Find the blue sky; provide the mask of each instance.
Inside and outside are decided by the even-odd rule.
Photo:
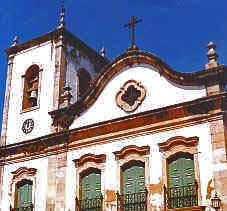
[[[98,51],[103,46],[105,46],[108,58],[111,59],[123,53],[130,43],[130,35],[128,30],[122,26],[129,21],[131,14],[143,19],[143,22],[138,25],[136,29],[136,36],[137,44],[140,49],[151,52],[157,55],[176,70],[185,72],[196,71],[203,69],[207,59],[205,55],[207,51],[206,46],[209,40],[213,40],[217,45],[217,51],[220,55],[219,59],[220,63],[227,64],[227,1],[225,0],[152,0],[66,0],[66,16],[67,28],[90,46]],[[15,35],[19,36],[20,43],[46,33],[55,29],[58,23],[60,6],[60,0],[22,0],[18,1],[14,0],[2,0],[0,10],[0,24],[1,28],[0,43],[0,74],[1,78],[0,87],[0,119],[2,119],[2,113],[4,97],[7,66],[4,50],[10,46]]]

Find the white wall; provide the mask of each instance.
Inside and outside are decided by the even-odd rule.
[[[3,199],[1,203],[0,204],[0,209],[1,211],[5,211],[9,210],[9,207],[11,203],[13,207],[13,203],[11,200],[11,196],[9,195],[10,191],[10,185],[12,180],[12,176],[13,176],[12,172],[16,171],[18,168],[22,167],[33,168],[37,169],[37,172],[35,176],[35,183],[37,184],[33,184],[34,195],[33,199],[34,205],[36,211],[44,211],[46,207],[46,203],[47,183],[47,179],[48,159],[46,158],[42,158],[40,159],[32,160],[15,164],[5,165],[4,169],[3,184],[3,191],[4,189],[3,195]]]
[[[107,85],[102,92],[95,103],[84,113],[78,118],[74,120],[74,121],[70,128],[71,129],[103,121],[125,116],[132,114],[159,108],[183,102],[192,100],[206,96],[206,91],[205,87],[190,87],[178,86],[168,81],[150,66],[146,65],[147,66],[142,65],[130,68],[126,68],[116,75],[114,77]],[[147,92],[145,99],[142,103],[137,110],[131,113],[126,113],[116,105],[115,98],[117,93],[125,82],[132,79],[142,83],[142,85],[146,88]]]
[[[52,110],[53,106],[53,93],[54,83],[55,61],[55,49],[50,42],[48,42],[41,45],[22,52],[15,56],[12,74],[12,83],[9,105],[8,126],[6,143],[9,144],[27,140],[45,135],[51,133],[51,127],[52,121],[48,112]],[[22,113],[23,86],[23,82],[22,75],[24,75],[27,69],[33,64],[37,64],[43,68],[41,75],[40,104],[40,108],[29,112]],[[23,122],[28,118],[32,118],[35,124],[34,128],[32,132],[28,134],[24,134],[21,129]]]
[[[205,206],[206,202],[206,194],[208,181],[212,178],[213,167],[212,164],[212,158],[211,141],[209,125],[208,123],[205,124],[197,125],[165,132],[135,137],[130,138],[125,140],[117,140],[110,143],[83,148],[74,151],[68,152],[68,159],[66,181],[66,187],[67,209],[73,210],[75,205],[73,199],[75,198],[76,183],[76,175],[77,169],[73,161],[75,159],[77,159],[84,155],[88,153],[99,154],[106,154],[105,170],[102,176],[102,189],[109,190],[113,190],[117,191],[118,182],[117,179],[117,171],[120,171],[117,168],[117,162],[113,153],[113,152],[121,150],[124,147],[130,145],[144,146],[149,145],[150,147],[150,154],[146,156],[149,158],[150,178],[149,184],[158,184],[162,175],[162,154],[159,150],[158,144],[165,141],[174,136],[183,136],[187,137],[198,136],[199,140],[198,149],[199,169],[201,181],[202,202]],[[163,202],[159,200],[162,197],[158,194],[154,196],[153,195],[151,200],[157,203]],[[153,206],[157,206],[160,204],[153,204]]]

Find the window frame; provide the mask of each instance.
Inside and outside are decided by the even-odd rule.
[[[160,149],[162,152],[162,167],[163,183],[168,189],[168,160],[175,156],[179,154],[189,154],[193,157],[194,163],[194,167],[195,179],[197,183],[198,187],[198,206],[200,205],[202,201],[201,187],[200,178],[199,167],[198,152],[199,154],[197,147],[199,139],[197,136],[187,138],[182,136],[176,136],[171,138],[170,138],[164,142],[158,144]]]
[[[41,64],[37,63],[32,63],[34,64],[31,64],[24,69],[26,69],[25,74],[21,76],[22,89],[21,90],[22,95],[21,96],[21,113],[24,113],[39,109],[40,107],[40,100],[41,88],[42,74],[43,68]],[[28,71],[32,68],[34,67],[32,66],[37,66],[38,71],[39,73],[38,78],[38,82],[37,99],[37,104],[36,106],[32,106],[27,108],[23,108],[24,99],[25,85],[26,75],[27,71]]]
[[[11,172],[12,177],[9,189],[10,203],[12,205],[15,207],[17,206],[16,201],[17,203],[17,184],[23,181],[24,180],[31,181],[32,183],[32,203],[34,207],[35,205],[35,195],[37,187],[37,180],[36,176],[37,172],[37,169],[33,168],[21,167],[16,170],[17,171]]]

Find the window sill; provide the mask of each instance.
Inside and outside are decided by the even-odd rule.
[[[38,110],[39,109],[39,105],[29,108],[23,109],[20,113],[22,114],[28,112],[35,111],[33,110]]]

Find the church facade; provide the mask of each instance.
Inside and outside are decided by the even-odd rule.
[[[208,45],[208,62],[203,70],[191,73],[176,72],[159,58],[151,53],[139,50],[134,44],[121,55],[110,61],[105,56],[104,50],[99,54],[67,30],[64,25],[64,13],[57,30],[20,44],[16,38],[11,47],[6,50],[8,57],[8,66],[0,154],[0,211],[8,211],[72,211],[105,210],[110,211],[125,210],[129,211],[192,210],[212,210],[216,206],[218,210],[227,210],[227,204],[226,121],[227,95],[225,88],[227,81],[227,68],[217,62],[216,46],[212,41]]]

